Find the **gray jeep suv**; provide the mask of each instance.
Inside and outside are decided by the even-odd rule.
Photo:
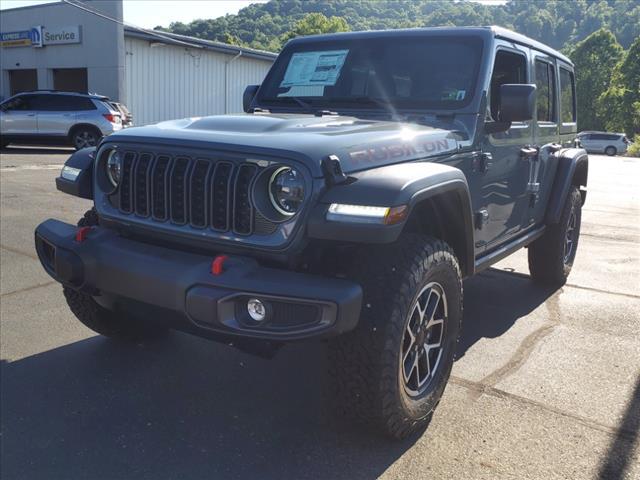
[[[54,91],[34,91],[17,94],[0,103],[0,141],[3,148],[11,143],[71,145],[78,149],[97,145],[100,139],[122,129],[121,112],[110,103],[107,97],[97,95]]]
[[[334,34],[293,39],[286,45],[260,87],[248,87],[244,97],[246,113],[169,121],[158,125],[127,129],[105,138],[97,148],[79,151],[67,161],[56,184],[62,192],[93,200],[95,206],[75,226],[51,219],[36,227],[35,244],[43,268],[62,285],[69,307],[81,322],[101,334],[118,338],[141,338],[169,326],[262,355],[273,354],[281,344],[313,338],[326,340],[330,356],[330,373],[339,409],[399,438],[427,425],[449,378],[463,321],[463,280],[526,246],[532,280],[560,286],[567,279],[575,259],[586,192],[588,160],[585,150],[572,148],[576,132],[576,107],[573,65],[566,56],[534,40],[497,27],[480,28],[440,28]]]

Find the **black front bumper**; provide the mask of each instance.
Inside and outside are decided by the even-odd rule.
[[[91,295],[100,305],[123,311],[131,310],[148,318],[165,317],[170,319],[176,328],[210,337],[210,333],[268,340],[289,340],[337,335],[355,328],[360,314],[362,291],[358,284],[345,280],[264,267],[251,258],[232,256],[224,262],[224,271],[218,275],[212,275],[212,256],[200,255],[148,244],[124,238],[111,229],[92,227],[84,241],[76,241],[77,227],[55,220],[47,220],[38,226],[35,232],[36,249],[43,267],[58,282]],[[257,298],[268,306],[268,319],[258,324],[248,316],[246,305],[249,298]]]

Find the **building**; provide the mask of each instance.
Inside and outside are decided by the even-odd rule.
[[[45,89],[88,92],[102,94],[126,104],[133,114],[136,125],[152,123],[168,119],[236,112],[242,111],[242,94],[246,85],[260,83],[276,57],[271,53],[188,37],[124,26],[122,0],[73,0],[73,2],[59,2],[4,10],[0,11],[0,98],[6,98],[21,91]]]

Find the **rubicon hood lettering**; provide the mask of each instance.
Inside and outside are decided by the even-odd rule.
[[[447,129],[421,124],[386,120],[368,119],[337,115],[319,117],[305,114],[239,114],[186,119],[164,122],[150,126],[128,129],[108,137],[107,141],[140,141],[171,144],[196,142],[209,144],[212,150],[221,150],[238,153],[249,152],[254,156],[259,153],[303,162],[317,178],[322,176],[321,161],[329,155],[336,155],[340,160],[344,172],[348,173],[366,168],[400,162],[422,159],[458,150],[461,136]]]

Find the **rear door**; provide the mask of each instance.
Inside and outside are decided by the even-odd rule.
[[[56,136],[61,137],[67,135],[75,120],[74,104],[73,103],[74,97],[69,95],[43,94],[38,96],[37,102],[38,112],[38,134],[45,136]]]
[[[557,60],[558,68],[559,88],[560,92],[559,98],[560,134],[560,142],[563,147],[573,147],[575,138],[577,133],[577,112],[575,88],[575,79],[572,67]]]
[[[0,114],[0,130],[3,135],[33,135],[37,134],[37,116],[33,106],[33,102],[35,95],[25,94],[17,97],[5,103]]]
[[[529,178],[527,192],[529,199],[529,207],[526,211],[522,222],[529,225],[542,222],[547,202],[551,191],[557,165],[557,158],[553,155],[560,147],[560,130],[558,108],[558,85],[556,60],[544,53],[532,50],[532,63],[533,79],[536,86],[536,111],[534,115],[534,146],[538,151],[538,155],[529,159]]]

